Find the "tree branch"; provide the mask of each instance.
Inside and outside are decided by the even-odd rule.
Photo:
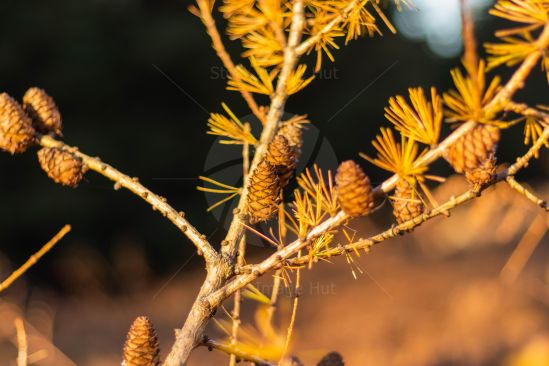
[[[65,225],[55,236],[42,247],[39,251],[34,254],[21,266],[10,275],[10,276],[0,283],[0,293],[7,289],[9,287],[30,268],[35,264],[47,253],[71,230],[71,225]]]
[[[262,262],[251,267],[251,272],[239,275],[230,281],[222,288],[209,295],[206,299],[212,307],[217,306],[238,289],[250,283],[271,269],[279,268],[282,263],[321,235],[337,227],[350,218],[341,210],[334,216],[312,229],[304,239],[298,239],[270,256]],[[542,56],[542,52],[536,52],[529,55],[515,72],[507,83],[485,108],[486,113],[493,113],[503,109],[502,106],[509,102],[514,93],[524,85],[524,81]],[[476,125],[476,121],[468,121],[458,128],[438,145],[430,150],[421,158],[416,161],[416,166],[428,165],[442,156],[445,151],[461,137],[471,130]],[[526,164],[543,144],[542,137],[546,139],[549,132],[546,128],[542,135],[530,150],[506,171],[505,176],[514,174]],[[399,178],[395,174],[373,190],[378,195],[383,195],[394,188]],[[545,48],[549,43],[549,24],[548,22],[539,38],[538,43]],[[476,194],[476,192],[468,192],[461,198],[467,201],[471,199],[468,195]],[[444,206],[442,212],[434,211],[437,215],[449,209]]]
[[[505,111],[510,111],[527,117],[531,117],[539,120],[544,122],[545,124],[549,124],[549,114],[539,110],[531,107],[526,104],[521,103],[517,103],[510,101],[505,107]]]
[[[266,120],[250,169],[252,174],[256,167],[265,157],[268,145],[272,140],[278,128],[279,123],[283,114],[287,97],[288,97],[286,89],[288,79],[294,69],[297,62],[298,56],[295,50],[300,41],[304,24],[304,5],[303,0],[295,0],[293,7],[293,17],[287,46],[284,52],[284,61],[279,75],[275,92],[272,99]],[[223,245],[222,250],[223,254],[234,261],[236,255],[238,242],[244,231],[244,228],[242,224],[245,219],[243,214],[246,210],[250,178],[249,176],[244,185],[238,206]]]
[[[98,158],[91,157],[81,152],[77,148],[69,146],[47,135],[39,136],[38,142],[44,147],[57,148],[67,151],[80,158],[87,167],[92,170],[115,182],[117,187],[124,187],[150,204],[154,210],[158,211],[167,218],[187,236],[194,244],[198,250],[199,254],[203,255],[207,262],[213,262],[217,256],[217,253],[204,236],[185,219],[184,214],[176,211],[173,207],[168,204],[166,199],[157,195],[139,183],[138,178],[132,178],[122,173],[111,166],[103,162]]]
[[[233,79],[238,82],[241,80],[238,74],[234,63],[225,48],[221,37],[217,29],[215,21],[212,16],[209,2],[205,0],[197,0],[201,19],[205,26],[208,34],[212,40],[212,45],[216,53]],[[265,123],[265,117],[259,108],[253,96],[249,91],[241,90],[240,92],[244,100],[245,100],[253,114],[263,123]]]
[[[185,364],[193,348],[198,345],[208,320],[212,317],[217,306],[210,306],[210,302],[206,301],[206,297],[213,293],[224,285],[229,277],[234,273],[238,244],[244,232],[244,227],[242,223],[247,206],[248,188],[251,180],[249,176],[245,181],[241,196],[227,235],[222,244],[222,255],[215,265],[210,266],[206,279],[181,330],[177,332],[175,342],[163,366],[177,366]],[[276,132],[283,113],[287,95],[286,89],[287,81],[295,67],[298,59],[294,49],[300,40],[304,22],[304,0],[295,0],[293,7],[293,16],[288,43],[285,49],[283,66],[279,75],[275,93],[273,96],[264,127],[253,159],[250,168],[252,175],[255,168],[265,157],[268,145],[273,138]]]
[[[507,176],[506,181],[510,187],[529,200],[536,205],[547,211],[549,210],[549,208],[546,201],[541,199],[518,182],[517,182],[513,176]]]

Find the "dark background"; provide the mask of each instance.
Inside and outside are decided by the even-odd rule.
[[[167,0],[93,0],[83,1],[61,0],[0,0],[0,89],[19,99],[28,87],[40,86],[56,99],[63,116],[65,141],[92,156],[98,156],[127,174],[140,177],[141,182],[155,192],[167,197],[173,206],[186,212],[188,219],[204,233],[213,233],[213,240],[218,242],[224,235],[213,216],[205,212],[207,205],[203,193],[196,191],[196,177],[202,174],[206,155],[215,139],[205,134],[208,115],[197,103],[212,112],[221,112],[220,102],[227,102],[237,115],[248,115],[246,106],[237,93],[225,90],[225,80],[219,77],[221,66],[199,19],[187,12],[189,1]],[[70,236],[29,273],[32,282],[49,284],[58,290],[65,290],[63,274],[55,270],[56,257],[79,247],[112,260],[112,247],[123,240],[145,247],[148,260],[157,274],[166,275],[179,268],[194,248],[171,224],[139,199],[124,191],[114,191],[112,183],[91,171],[78,189],[72,190],[53,184],[39,168],[34,150],[19,156],[0,154],[0,249],[13,263],[21,263],[67,222],[74,226]],[[408,86],[436,86],[440,91],[451,87],[449,69],[459,64],[459,59],[439,59],[422,44],[392,35],[385,29],[385,38],[361,39],[334,51],[336,64],[325,63],[326,71],[305,90],[289,100],[287,111],[308,115],[314,125],[328,138],[340,160],[356,158],[359,151],[373,153],[370,143],[380,125],[388,125],[382,114],[389,96],[405,92]],[[545,77],[537,68],[529,82],[528,92],[520,92],[518,99],[546,103],[547,87]],[[524,149],[519,126],[506,133],[500,151],[500,161],[507,161]],[[491,39],[496,25],[493,19],[478,25],[479,41]],[[398,64],[362,93],[328,124],[327,120],[397,60]],[[547,161],[543,158],[533,164],[528,174],[532,181],[543,178]],[[388,175],[361,161],[374,181],[381,181]],[[241,50],[238,42],[226,42],[236,61]],[[450,171],[441,161],[433,171],[442,176]],[[158,178],[186,178],[170,181]]]

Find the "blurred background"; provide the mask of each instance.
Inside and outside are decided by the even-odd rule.
[[[40,86],[55,98],[63,116],[65,141],[92,156],[98,156],[166,198],[216,244],[224,237],[225,228],[215,215],[205,212],[209,204],[205,194],[196,190],[198,176],[208,170],[207,156],[218,156],[214,137],[205,134],[208,112],[221,112],[221,102],[227,102],[238,116],[249,114],[238,93],[226,90],[226,75],[199,20],[187,11],[190,1],[170,0],[41,0],[0,0],[0,89],[19,99],[30,86]],[[306,272],[303,282],[304,294],[296,326],[295,352],[310,366],[328,351],[339,350],[350,365],[535,365],[533,359],[549,361],[549,271],[546,245],[538,245],[547,231],[547,216],[504,187],[487,191],[485,200],[460,208],[451,219],[437,219],[411,235],[387,243],[355,261],[363,273],[355,280],[344,257]],[[22,313],[27,320],[37,365],[116,365],[120,360],[125,334],[135,316],[149,314],[158,329],[164,356],[173,341],[173,329],[180,326],[203,278],[202,259],[193,256],[193,247],[169,222],[127,191],[114,191],[112,183],[91,172],[76,191],[56,185],[41,171],[34,151],[18,156],[0,154],[0,278],[4,278],[68,222],[74,230],[34,268],[0,297],[0,366],[15,364],[13,317]],[[434,86],[443,91],[451,88],[450,69],[460,64],[461,44],[458,0],[415,0],[417,10],[390,13],[399,33],[394,36],[383,26],[384,38],[363,38],[333,52],[337,62],[327,62],[309,87],[289,100],[288,113],[307,114],[312,122],[313,142],[325,142],[324,155],[311,152],[310,159],[332,170],[340,160],[358,159],[357,152],[374,153],[370,143],[381,125],[387,125],[382,113],[389,97],[416,86]],[[487,14],[492,0],[473,1],[479,43],[492,39],[499,23]],[[520,178],[529,182],[543,196],[549,194],[547,179],[548,154],[543,153]],[[537,68],[516,100],[547,104],[547,81]],[[519,125],[504,134],[499,153],[499,162],[511,161],[524,150]],[[369,235],[391,224],[388,206],[372,219],[354,222],[352,227]],[[467,188],[462,179],[455,176],[435,192],[442,200]],[[225,357],[199,350],[190,365],[223,365]],[[516,247],[522,243],[528,261],[511,262],[502,282],[502,271]],[[361,160],[374,183],[384,180],[387,174]],[[278,314],[282,325],[289,316],[289,296],[284,297]],[[437,163],[431,171],[444,177],[452,173],[444,162]],[[250,262],[270,253],[258,246],[250,248]],[[238,42],[225,43],[236,61],[242,50]],[[247,304],[246,313],[253,315],[253,304]],[[207,334],[220,334],[214,326]],[[504,78],[509,70],[497,69]],[[267,287],[270,277],[260,281]]]

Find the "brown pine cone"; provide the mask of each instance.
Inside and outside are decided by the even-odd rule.
[[[290,146],[293,146],[299,149],[302,147],[303,143],[302,138],[302,134],[303,124],[309,122],[305,120],[305,116],[295,116],[287,121],[283,122],[278,131],[278,134],[283,136],[287,139]]]
[[[56,148],[43,148],[38,151],[38,159],[42,168],[52,180],[59,184],[75,188],[81,181],[87,169],[80,158],[67,151]]]
[[[25,113],[17,101],[16,101],[6,93],[0,93],[0,149],[4,150],[12,154],[25,152],[34,142],[35,140],[35,130],[33,129],[31,120]]]
[[[147,316],[141,316],[135,319],[127,335],[127,339],[124,348],[124,357],[122,365],[125,366],[156,366],[160,364],[159,351],[159,345],[153,325]]]
[[[497,127],[490,125],[480,124],[456,141],[450,148],[447,154],[446,158],[457,173],[464,173],[469,170],[473,170],[482,166],[490,157],[494,155],[500,138],[500,131]]]
[[[424,210],[424,205],[416,189],[415,184],[412,184],[405,179],[401,179],[397,183],[393,199],[393,212],[398,224],[400,224],[410,220],[422,214]]]
[[[343,211],[347,214],[353,217],[363,216],[369,213],[373,206],[374,202],[372,187],[369,179],[358,164],[351,160],[347,160],[339,165],[335,179],[336,181],[336,189],[339,203]]]
[[[278,176],[280,180],[280,185],[282,188],[286,186],[291,178],[296,166],[296,148],[289,145],[288,140],[282,135],[278,134],[269,145],[266,160],[275,167]]]
[[[248,212],[250,216],[250,223],[254,224],[261,221],[265,221],[269,219],[277,212],[281,190],[280,181],[276,173],[276,169],[268,162],[264,160],[258,164],[251,177],[248,198]]]
[[[46,134],[49,133],[54,133],[58,135],[62,135],[61,131],[62,129],[61,115],[52,97],[47,94],[43,89],[34,87],[29,89],[28,89],[23,98],[23,107],[25,111],[31,118],[36,129],[41,132]]]
[[[318,366],[344,366],[345,364],[342,356],[337,352],[331,352],[322,358],[317,365]]]
[[[491,156],[486,159],[484,163],[480,164],[476,169],[470,169],[466,170],[465,174],[466,178],[472,185],[477,186],[483,186],[488,184],[492,182],[496,175],[496,159],[493,153]]]

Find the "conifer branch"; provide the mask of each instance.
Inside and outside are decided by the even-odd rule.
[[[549,113],[544,112],[538,109],[531,107],[526,104],[522,103],[516,103],[511,101],[505,105],[505,110],[519,114],[525,117],[530,117],[538,119],[543,121],[544,123],[549,124]]]
[[[216,252],[207,240],[205,236],[199,233],[197,229],[189,223],[182,212],[178,212],[171,206],[167,202],[166,198],[157,195],[139,183],[138,178],[133,178],[126,175],[109,165],[103,162],[99,158],[89,156],[79,151],[78,148],[69,146],[62,142],[55,139],[48,135],[41,135],[38,140],[39,144],[45,147],[58,148],[68,152],[80,158],[87,167],[92,170],[115,182],[115,188],[124,187],[151,205],[154,210],[158,211],[169,220],[183,233],[191,240],[196,247],[199,254],[203,255],[207,262],[212,262],[217,256]]]
[[[216,53],[233,79],[239,82],[240,78],[237,72],[236,67],[230,56],[226,50],[212,15],[209,2],[206,0],[196,0],[199,7],[200,16],[206,28],[206,30],[212,41],[212,45]],[[250,92],[244,90],[240,90],[241,95],[248,105],[253,114],[264,124],[265,117],[259,108],[253,96]]]
[[[336,228],[349,219],[348,215],[341,211],[311,230],[305,238],[296,240],[273,254],[262,262],[251,267],[249,273],[240,274],[216,291],[210,295],[206,299],[211,307],[217,306],[238,289],[250,283],[272,269],[280,268],[284,262],[321,235]],[[489,112],[501,110],[500,106],[508,103],[516,91],[523,86],[524,81],[542,56],[541,51],[529,55],[515,72],[507,83],[486,107]],[[438,145],[430,150],[416,161],[416,166],[428,165],[442,156],[449,147],[465,134],[473,129],[476,124],[476,121],[469,121],[463,124]],[[533,157],[545,142],[549,133],[549,129],[547,127],[538,140],[530,149],[527,154],[518,159],[509,169],[505,171],[504,176],[499,175],[496,181],[500,181],[505,177],[514,175],[527,164],[529,160]],[[396,174],[375,188],[374,192],[382,196],[393,189],[399,178]],[[434,211],[436,216],[449,210],[454,207],[456,202],[449,202],[430,212],[423,215],[432,215]],[[549,46],[549,23],[544,29],[538,41],[539,44],[545,47]],[[468,201],[479,193],[472,190],[461,195],[456,205]],[[417,226],[423,221],[413,224],[418,220],[422,220],[417,218],[408,222],[401,224]]]
[[[549,210],[546,200],[543,200],[535,195],[535,194],[518,182],[516,180],[513,176],[509,176],[505,179],[509,186],[530,201],[536,205],[547,211]]]
[[[284,61],[278,78],[275,92],[272,99],[263,129],[260,140],[256,148],[255,154],[250,167],[250,172],[253,172],[259,163],[265,158],[267,151],[267,147],[274,137],[283,114],[286,101],[288,96],[286,87],[289,78],[297,63],[298,56],[296,48],[301,39],[304,23],[304,4],[303,0],[295,0],[292,12],[292,23],[287,45],[284,51]],[[237,249],[237,244],[244,231],[243,221],[245,221],[245,213],[247,205],[250,176],[246,181],[232,222],[222,248],[222,253],[233,261],[235,257]]]

